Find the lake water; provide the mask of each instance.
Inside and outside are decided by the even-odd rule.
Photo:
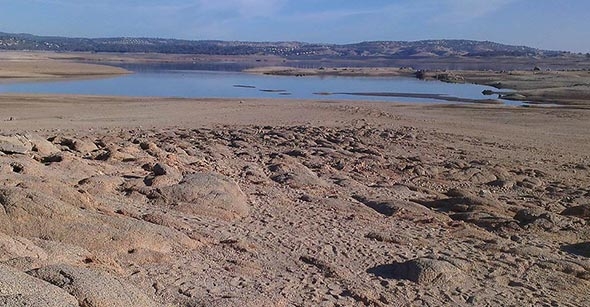
[[[283,98],[329,100],[362,100],[408,102],[449,102],[439,99],[403,97],[361,96],[341,94],[325,95],[318,95],[318,93],[384,93],[421,94],[437,94],[470,99],[485,99],[490,97],[482,94],[485,89],[495,90],[491,87],[469,84],[452,84],[435,81],[424,81],[412,78],[392,77],[315,77],[273,76],[252,74],[237,72],[181,70],[166,70],[162,71],[140,71],[132,74],[103,79],[18,83],[0,83],[0,93],[76,94],[93,95],[142,96],[196,98]]]

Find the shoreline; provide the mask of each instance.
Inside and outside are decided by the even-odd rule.
[[[355,115],[351,117],[348,111],[356,109],[354,113],[375,115],[377,122],[388,122],[390,118],[397,118],[394,114],[400,110],[424,112],[435,110],[462,110],[466,112],[473,110],[486,110],[496,112],[530,112],[534,113],[555,109],[555,112],[586,112],[587,109],[574,106],[560,106],[556,108],[533,105],[521,106],[498,104],[472,103],[461,104],[451,103],[408,103],[398,102],[386,103],[361,99],[351,100],[296,99],[286,98],[251,99],[223,98],[173,98],[50,94],[1,94],[0,105],[3,109],[0,125],[0,130],[17,132],[32,127],[43,129],[53,128],[58,129],[90,129],[114,127],[128,128],[137,127],[169,127],[166,123],[177,122],[183,125],[193,124],[204,125],[239,125],[257,122],[270,125],[285,124],[305,124],[338,125],[340,119],[333,114],[345,114],[348,120],[362,121],[364,117]]]
[[[244,71],[250,73],[273,75],[303,76],[344,76],[367,77],[408,77],[426,80],[436,80],[451,83],[469,83],[493,87],[499,90],[506,90],[510,92],[490,92],[498,95],[498,99],[502,99],[530,104],[539,104],[543,105],[550,104],[576,106],[581,108],[590,106],[590,71],[583,70],[577,71],[492,71],[460,70],[418,71],[406,68],[378,68],[370,67],[307,69],[302,69],[286,67],[263,67],[259,68],[249,69]]]
[[[494,87],[500,91],[489,91],[500,99],[513,101],[531,105],[565,105],[580,108],[590,108],[590,71],[585,70],[573,71],[505,71],[447,70],[417,71],[411,68],[375,67],[322,67],[314,69],[307,69],[279,66],[280,58],[270,58],[260,62],[254,57],[229,57],[224,61],[224,57],[207,57],[202,59],[194,56],[184,55],[140,54],[84,54],[76,53],[60,54],[48,52],[0,52],[0,82],[20,82],[62,80],[109,77],[132,73],[125,69],[108,65],[126,64],[150,65],[157,64],[207,63],[207,59],[216,63],[234,63],[244,65],[256,63],[259,67],[241,70],[246,73],[298,76],[337,76],[360,77],[406,77],[454,83],[470,83]],[[474,102],[493,103],[491,99],[482,99]],[[473,103],[472,99],[460,99],[464,102]],[[368,93],[374,97],[380,93]],[[501,90],[511,89],[509,93]]]

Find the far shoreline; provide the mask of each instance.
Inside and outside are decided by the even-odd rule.
[[[274,67],[263,67],[244,70],[245,72],[258,74],[290,76],[343,76],[366,77],[404,77],[417,78],[423,80],[436,80],[449,83],[468,83],[496,88],[499,91],[485,91],[483,95],[498,95],[498,99],[502,99],[529,104],[550,105],[564,105],[580,107],[590,107],[590,72],[582,70],[576,71],[553,71],[547,70],[543,71],[535,69],[530,71],[504,71],[482,70],[416,70],[409,68],[377,67],[337,67],[310,69],[305,69],[280,66]]]
[[[468,83],[494,87],[499,91],[485,91],[490,95],[498,95],[498,99],[508,100],[527,104],[554,105],[565,105],[578,108],[590,108],[590,71],[581,70],[555,71],[536,69],[528,71],[519,70],[511,71],[471,70],[416,70],[410,67],[335,67],[299,68],[280,66],[281,60],[277,58],[270,58],[263,61],[255,58],[227,57],[223,56],[199,59],[185,55],[141,54],[99,54],[32,52],[0,52],[0,83],[13,82],[25,82],[84,79],[89,78],[105,78],[133,73],[133,72],[120,67],[128,64],[139,65],[183,65],[198,62],[199,65],[209,65],[233,63],[237,65],[253,64],[258,67],[240,70],[246,73],[292,76],[335,76],[358,77],[405,77],[454,83]],[[481,102],[492,103],[494,99],[482,99]],[[380,93],[369,93],[374,96]],[[386,93],[390,95],[399,93]]]

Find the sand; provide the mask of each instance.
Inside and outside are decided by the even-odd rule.
[[[39,52],[35,53],[13,52],[0,52],[0,82],[38,81],[62,79],[107,77],[112,76],[131,73],[124,69],[111,66],[81,63],[66,59],[60,58],[59,54]]]
[[[491,105],[413,105],[375,102],[217,99],[175,99],[50,95],[2,95],[0,126],[0,305],[61,306],[234,306],[513,306],[554,305],[583,306],[590,293],[590,111],[572,108],[514,107]]]

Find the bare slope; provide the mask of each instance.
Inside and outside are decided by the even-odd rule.
[[[0,139],[0,199],[1,289],[9,289],[11,297],[2,299],[27,299],[28,304],[59,300],[63,305],[72,304],[72,296],[82,306],[138,305],[232,306],[545,305],[583,305],[590,288],[588,206],[590,202],[589,113],[585,110],[487,107],[410,106],[373,103],[335,103],[280,101],[200,101],[68,96],[8,96],[2,98],[3,115],[14,118],[0,121],[4,135]],[[31,295],[30,284],[39,290]]]

